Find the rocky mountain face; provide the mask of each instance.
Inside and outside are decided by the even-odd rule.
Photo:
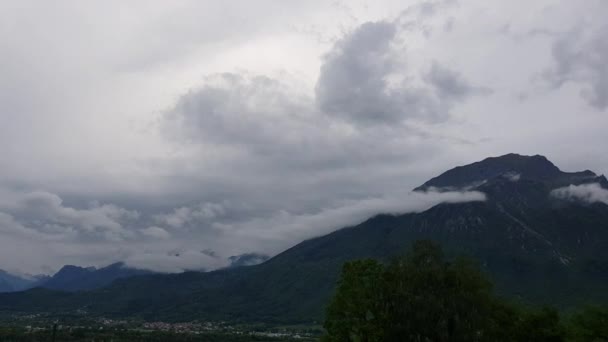
[[[438,205],[424,212],[399,215],[379,215],[355,226],[345,228],[324,236],[305,241],[261,264],[249,267],[234,268],[205,273],[190,272],[174,275],[153,275],[119,280],[100,290],[68,294],[37,290],[12,295],[0,295],[0,310],[47,311],[57,308],[66,311],[85,307],[90,313],[111,316],[139,316],[144,318],[174,320],[213,319],[256,321],[309,322],[322,319],[324,307],[332,293],[342,265],[345,261],[362,258],[388,259],[406,251],[414,240],[429,239],[439,242],[450,256],[465,254],[475,258],[494,280],[500,293],[523,300],[566,307],[584,302],[608,302],[608,204],[603,202],[608,186],[606,178],[589,171],[571,173],[562,171],[542,156],[523,156],[511,154],[452,169],[418,187],[416,191],[472,190],[486,193],[486,201]]]

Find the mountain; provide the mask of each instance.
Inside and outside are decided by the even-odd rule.
[[[255,265],[260,264],[268,260],[270,257],[266,255],[258,253],[246,253],[241,255],[233,256],[229,257],[230,264],[228,267],[230,268],[247,266],[251,266]]]
[[[11,274],[0,269],[0,292],[10,292],[17,291],[21,288],[25,287],[24,284],[25,280]]]
[[[96,289],[108,285],[118,279],[126,278],[140,275],[151,274],[151,272],[127,267],[122,263],[115,263],[108,266],[98,269],[91,267],[84,268],[79,266],[67,265],[63,267],[54,275],[49,279],[38,286],[48,289],[66,291],[80,291]]]
[[[0,270],[0,293],[7,292],[13,292],[25,290],[37,286],[41,280],[42,281],[46,279],[42,276],[25,276],[15,275],[2,270]]]
[[[524,156],[516,154],[508,154],[500,157],[493,157],[471,164],[454,168],[426,182],[414,190],[421,191],[433,188],[444,189],[469,189],[477,187],[488,181],[504,178],[513,180],[518,179],[541,183],[550,188],[555,188],[571,184],[594,183],[600,183],[603,187],[608,187],[608,182],[604,176],[598,176],[594,172],[587,170],[580,172],[563,172],[545,157],[540,155],[530,156]]]
[[[587,197],[557,196],[555,190],[566,186],[594,184],[593,189],[601,191],[608,189],[606,178],[589,171],[571,173],[561,171],[543,156],[524,156],[509,154],[449,170],[418,187],[416,191],[465,189],[485,192],[487,201],[440,204],[424,212],[399,215],[378,215],[352,227],[347,227],[324,236],[305,241],[259,265],[225,269],[207,273],[189,272],[171,275],[150,275],[118,280],[103,289],[69,294],[37,289],[21,293],[0,295],[0,310],[12,312],[69,312],[85,309],[89,314],[116,317],[134,316],[146,319],[184,321],[199,319],[269,322],[310,322],[322,319],[325,306],[332,294],[343,263],[351,259],[370,258],[386,260],[407,250],[414,240],[431,239],[439,242],[450,256],[464,254],[472,256],[493,279],[500,294],[539,304],[551,304],[565,308],[587,302],[608,304],[608,205],[600,202],[590,203]]]

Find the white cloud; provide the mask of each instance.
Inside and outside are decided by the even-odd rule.
[[[478,192],[460,192],[456,191],[446,192],[408,192],[396,193],[388,196],[372,197],[358,200],[346,201],[333,207],[325,208],[317,212],[300,214],[280,211],[265,217],[256,218],[240,222],[222,224],[221,229],[233,239],[264,246],[263,253],[274,254],[302,240],[326,234],[341,228],[357,224],[372,216],[380,213],[393,214],[401,214],[421,212],[441,203],[458,203],[476,201],[485,201],[485,194]]]
[[[513,182],[518,182],[521,178],[521,174],[514,172],[510,172],[503,175],[503,176],[509,180]]]
[[[589,203],[594,203],[598,202],[603,203],[608,205],[608,190],[601,187],[601,185],[597,183],[591,183],[593,184],[571,185],[566,187],[555,189],[551,193],[554,197],[567,200],[580,200]]]

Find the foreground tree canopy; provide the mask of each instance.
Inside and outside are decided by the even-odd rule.
[[[375,260],[361,260],[349,262],[344,265],[336,293],[327,310],[327,317],[324,325],[327,333],[324,339],[328,341],[558,341],[608,341],[608,310],[597,308],[589,308],[573,316],[567,323],[563,323],[557,310],[549,308],[531,309],[510,303],[494,295],[492,291],[492,284],[472,261],[462,258],[448,262],[439,246],[429,241],[420,241],[415,243],[410,253],[385,265]]]

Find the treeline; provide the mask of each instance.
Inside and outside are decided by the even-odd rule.
[[[349,262],[344,265],[336,293],[327,309],[324,341],[359,341],[363,342],[382,341],[584,341],[608,341],[608,307],[587,307],[566,316],[551,307],[530,307],[501,298],[494,294],[492,284],[473,262],[464,258],[448,261],[439,246],[429,241],[420,241],[415,243],[410,253],[387,264],[369,259]]]

